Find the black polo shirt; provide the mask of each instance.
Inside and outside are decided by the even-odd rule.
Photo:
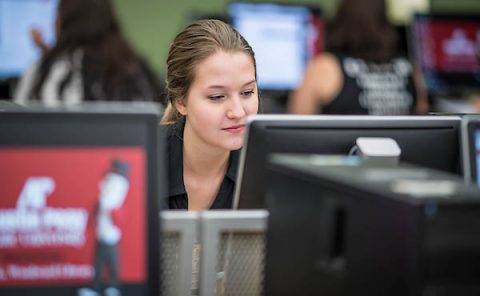
[[[183,177],[183,131],[185,123],[184,119],[179,121],[179,122],[168,127],[168,151],[169,173],[169,186],[168,209],[188,209],[188,196],[185,187]],[[231,151],[227,172],[223,180],[218,193],[210,209],[232,209],[233,196],[238,167],[239,154],[239,150]]]

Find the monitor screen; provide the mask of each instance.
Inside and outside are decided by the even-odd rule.
[[[323,22],[320,10],[305,6],[264,3],[233,2],[227,7],[233,25],[251,45],[255,53],[257,65],[258,85],[260,89],[269,90],[290,90],[296,88],[301,82],[306,64],[312,56],[323,49]]]
[[[241,153],[238,178],[234,199],[234,205],[238,208],[264,208],[265,183],[267,179],[266,166],[267,156],[271,153],[277,152],[292,153],[313,153],[347,155],[355,144],[357,137],[389,137],[396,141],[401,150],[400,161],[412,163],[457,174],[461,174],[460,139],[460,117],[453,116],[334,116],[316,115],[312,116],[292,115],[256,115],[248,118],[244,147]]]
[[[267,207],[269,211],[265,276],[265,295],[324,295],[328,296],[369,295],[411,296],[416,295],[480,295],[479,269],[480,259],[480,191],[475,186],[467,186],[460,177],[423,167],[401,163],[394,166],[387,164],[374,164],[349,158],[342,162],[327,156],[311,155],[292,156],[275,154],[270,158]]]
[[[159,113],[150,110],[120,111],[107,107],[99,111],[40,111],[0,112],[0,180],[0,284],[0,294],[13,295],[157,295],[159,288],[159,230],[158,226],[159,194],[166,192],[165,173],[160,165],[164,149],[158,129]]]
[[[19,77],[27,68],[41,57],[41,51],[37,48],[32,39],[31,34],[32,27],[40,30],[45,41],[49,45],[53,44],[55,37],[55,21],[57,5],[58,0],[0,0],[0,55],[1,59],[0,66],[0,79],[4,78]]]
[[[480,115],[469,114],[462,117],[462,126],[461,130],[462,140],[462,152],[464,167],[464,177],[466,182],[475,184],[480,187]]]
[[[461,95],[462,90],[472,88],[478,89],[480,84],[480,15],[419,15],[414,16],[411,31],[412,36],[411,40],[416,59],[421,67],[423,72],[429,93],[435,96],[450,96]]]

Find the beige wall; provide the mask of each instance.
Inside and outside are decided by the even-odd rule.
[[[480,0],[431,0],[430,6],[432,11],[437,12],[463,12],[480,13]]]

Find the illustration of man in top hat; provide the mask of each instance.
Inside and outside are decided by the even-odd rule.
[[[130,168],[127,162],[117,159],[113,159],[111,167],[100,183],[100,188],[96,216],[96,238],[94,290],[101,294],[102,288],[106,285],[105,295],[110,296],[117,296],[121,295],[119,288],[119,250],[118,246],[122,236],[122,232],[116,223],[118,223],[118,214],[121,213],[121,209],[129,190],[129,172]],[[109,274],[108,280],[102,284],[102,278],[105,268],[108,268]]]

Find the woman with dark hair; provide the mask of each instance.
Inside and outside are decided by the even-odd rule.
[[[387,19],[385,0],[342,0],[339,5],[337,13],[333,20],[328,24],[326,41],[327,51],[318,55],[308,65],[301,85],[291,96],[288,107],[290,113],[311,114],[316,113],[341,114],[400,115],[427,113],[428,109],[426,94],[419,73],[411,63],[397,51],[398,37],[397,32]]]
[[[35,99],[49,106],[61,103],[72,104],[84,101],[127,101],[140,100],[159,101],[160,87],[154,74],[143,60],[136,55],[123,36],[118,23],[110,0],[60,0],[57,12],[56,27],[57,39],[55,45],[50,49],[46,49],[42,59],[24,74],[15,95],[15,102],[20,103],[27,103]]]

